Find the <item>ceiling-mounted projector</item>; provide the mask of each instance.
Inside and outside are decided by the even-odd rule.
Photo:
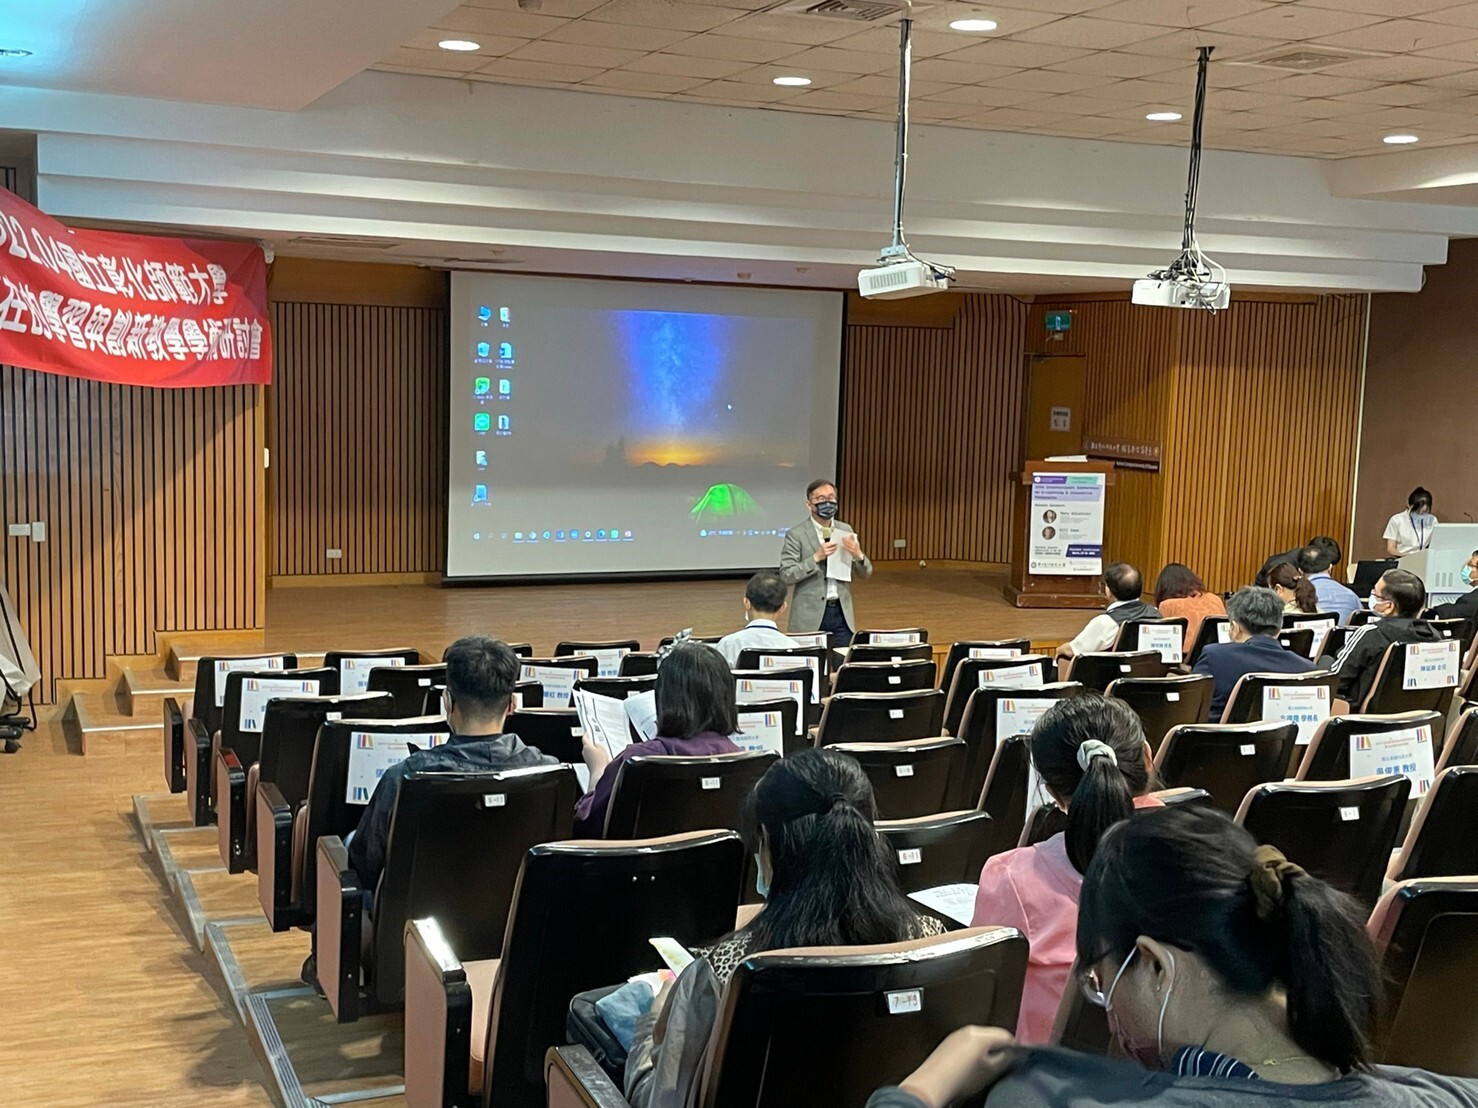
[[[949,290],[950,276],[931,264],[915,260],[903,260],[860,271],[858,275],[858,290],[865,299],[899,299]]]
[[[1225,281],[1148,277],[1134,282],[1132,293],[1132,303],[1140,305],[1195,309],[1224,310],[1230,306],[1231,285]]]

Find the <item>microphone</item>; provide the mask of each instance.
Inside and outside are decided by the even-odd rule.
[[[823,542],[828,542],[831,540],[832,530],[833,530],[832,526],[829,522],[822,525]]]
[[[1462,513],[1466,518],[1471,523],[1475,522],[1474,517],[1471,513],[1465,511]]]

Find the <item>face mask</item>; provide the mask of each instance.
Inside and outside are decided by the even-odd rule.
[[[815,514],[821,518],[829,520],[836,517],[838,510],[838,505],[836,501],[823,501],[816,504],[814,507]]]
[[[756,891],[761,898],[768,899],[769,887],[764,875],[764,869],[759,855],[755,854],[756,871],[755,884]]]
[[[1110,1029],[1123,1055],[1147,1069],[1158,1070],[1163,1068],[1163,1024],[1170,994],[1173,989],[1167,990],[1162,1002],[1157,1023],[1157,1036],[1154,1042],[1136,1039],[1125,1032],[1114,1016],[1112,996],[1119,980],[1138,950],[1137,946],[1129,955],[1121,966],[1105,997],[1105,1008]],[[1173,955],[1170,955],[1172,973],[1174,968]]]
[[[1466,584],[1472,584],[1473,566],[1465,564],[1461,570],[1461,580]]]

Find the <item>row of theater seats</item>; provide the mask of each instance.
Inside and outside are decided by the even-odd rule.
[[[408,1019],[407,1078],[440,1076],[441,1100],[411,1099],[412,1103],[460,1103],[470,1080],[488,1103],[541,1103],[543,1050],[563,1041],[563,1011],[571,994],[554,964],[514,958],[525,896],[539,901],[524,929],[629,925],[630,969],[597,959],[575,990],[616,982],[651,965],[645,939],[667,933],[695,945],[732,929],[735,907],[752,887],[742,850],[704,927],[678,919],[680,898],[656,897],[674,916],[610,913],[600,894],[572,900],[540,890],[534,867],[588,866],[591,880],[629,891],[641,881],[620,867],[681,855],[691,846],[732,853],[738,840],[712,829],[737,828],[739,802],[776,754],[632,760],[616,790],[608,832],[666,844],[566,843],[577,786],[569,769],[406,778],[377,901],[374,935],[365,936],[360,891],[341,844],[360,816],[348,785],[353,745],[361,736],[431,736],[446,723],[435,715],[395,718],[413,703],[423,712],[442,675],[414,658],[369,671],[368,689],[389,681],[396,688],[337,696],[343,655],[313,670],[324,696],[268,701],[254,752],[216,743],[223,854],[234,869],[257,869],[261,907],[274,930],[317,923],[320,939],[319,975],[340,1020],[420,1001],[431,1004],[432,1019]],[[815,741],[833,732],[870,738],[898,723],[892,707],[864,712],[865,729],[828,732],[825,721],[852,698],[898,705],[902,697],[929,696],[921,738],[844,744],[865,766],[878,792],[882,816],[908,815],[879,825],[897,850],[907,890],[974,881],[988,855],[1053,834],[1052,810],[1033,809],[1028,797],[1026,737],[999,733],[1000,703],[1011,696],[1051,699],[1082,693],[1078,681],[1015,689],[979,688],[980,662],[1047,668],[1022,642],[951,649],[953,695],[974,674],[957,735],[939,736],[946,706],[943,691],[844,693],[826,699]],[[1389,720],[1347,716],[1328,719],[1299,759],[1293,723],[1177,725],[1159,737],[1147,726],[1162,778],[1188,783],[1172,797],[1233,809],[1261,841],[1271,842],[1312,871],[1373,905],[1410,809],[1406,777],[1322,781],[1348,773],[1348,736],[1381,728],[1442,727],[1438,712]],[[1478,712],[1466,713],[1443,746],[1440,774],[1411,823],[1404,849],[1389,866],[1392,879],[1471,874],[1478,868],[1464,822],[1478,775]],[[958,1022],[1014,1023],[1013,938],[988,931],[932,967],[977,960],[1000,986],[1012,1018],[962,1015]],[[532,708],[542,690],[525,687],[525,708],[509,719],[533,743],[552,719],[562,725],[551,745],[579,752],[566,709]],[[169,705],[165,742],[171,770],[189,733],[197,755],[212,719]],[[297,658],[281,655],[276,670],[228,672],[215,724],[223,733],[249,681],[294,670]],[[521,1013],[510,1028],[495,1017],[509,990],[528,989],[554,1007],[536,1034]],[[565,654],[565,663],[586,670],[582,682],[617,696],[650,685],[651,677],[594,678],[585,657]],[[887,976],[888,956],[847,953],[861,997]],[[569,1052],[550,1058],[551,1074],[567,1087],[584,1062]],[[518,1062],[477,1072],[477,1042],[483,1060],[512,1051]],[[495,1070],[529,1094],[494,1093]],[[207,714],[215,699],[202,678],[195,697]],[[225,833],[249,812],[256,822],[251,834]],[[457,1049],[470,1043],[468,1076],[463,1080]],[[1281,782],[1296,761],[1303,781]],[[886,660],[844,664],[895,667],[891,653]],[[1157,677],[1129,681],[1185,683],[1186,678]],[[772,710],[796,712],[797,703],[786,699]],[[970,650],[1004,652],[1001,657],[970,657]],[[784,666],[756,671],[774,680]]]

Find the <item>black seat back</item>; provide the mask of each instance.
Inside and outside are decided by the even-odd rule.
[[[402,779],[389,829],[384,868],[375,896],[374,925],[369,973],[376,1001],[392,1006],[403,999],[405,975],[404,934],[407,920],[434,916],[451,946],[464,961],[499,958],[518,873],[525,852],[538,843],[568,839],[572,830],[574,805],[579,790],[572,768],[542,766],[491,773],[407,773]]]
[[[1032,653],[1029,638],[997,640],[961,640],[953,642],[949,649],[941,676],[940,687],[948,692],[951,688],[955,671],[960,662],[968,658],[1010,658]]]
[[[914,942],[875,947],[801,949],[754,954],[740,965],[726,991],[700,1103],[707,1108],[776,1108],[805,1105],[862,1105],[877,1087],[901,1082],[952,1030],[970,1024],[1013,1028],[1018,1013],[1027,957],[1026,940],[1012,928],[981,928]]]
[[[656,677],[652,676],[583,677],[577,680],[576,689],[620,700],[624,700],[631,696],[655,689]]]
[[[879,819],[893,820],[938,814],[960,808],[957,794],[963,770],[965,747],[963,741],[954,737],[894,742],[863,742],[836,744],[836,749],[850,755],[857,760],[873,785]]]
[[[892,629],[867,629],[857,631],[854,636],[854,645],[885,645],[890,646],[924,644],[929,643],[929,633],[926,628],[918,627]]]
[[[1478,708],[1467,708],[1452,726],[1444,746],[1438,766],[1439,770],[1449,766],[1478,765]]]
[[[337,696],[283,698],[268,703],[260,740],[259,781],[275,783],[285,801],[294,808],[307,799],[318,732],[323,723],[330,718],[385,719],[393,717],[394,701],[388,693],[363,693]]]
[[[736,736],[734,741],[744,749],[759,749],[764,737],[761,732],[780,731],[780,745],[777,753],[787,755],[810,744],[798,730],[798,706],[794,700],[784,699],[753,701],[739,704],[737,714],[741,736],[753,736],[754,746],[747,746],[744,738]],[[773,745],[762,748],[776,749]]]
[[[927,642],[893,645],[859,644],[854,642],[846,654],[847,664],[858,663],[885,662],[898,663],[910,661],[933,661],[933,647]]]
[[[797,708],[796,723],[798,739],[804,738],[806,725],[810,722],[817,707],[813,702],[814,672],[803,665],[779,670],[750,670],[735,668],[732,672],[735,681],[736,699],[740,708],[755,702],[768,702],[783,696],[792,701]]]
[[[875,825],[896,858],[900,885],[906,894],[947,884],[977,883],[991,847],[991,817],[983,811],[971,810],[899,820],[881,820]]]
[[[367,779],[358,786],[351,799],[350,768],[354,746],[368,735],[370,742],[409,742],[424,750],[449,735],[448,721],[440,717],[397,717],[387,720],[325,719],[318,731],[309,778],[306,811],[306,849],[302,857],[301,900],[305,912],[311,920],[316,910],[317,839],[326,836],[344,837],[355,830],[373,792],[373,782]]]
[[[763,648],[747,648],[740,651],[736,664],[731,668],[735,671],[762,671],[768,673],[790,672],[794,668],[803,666],[811,670],[811,701],[816,704],[829,688],[832,656],[829,648],[824,646],[812,647],[797,646],[789,649]]]
[[[1333,716],[1320,725],[1307,749],[1296,774],[1298,779],[1315,781],[1348,779],[1353,774],[1351,754],[1352,743],[1359,745],[1360,737],[1371,737],[1373,746],[1377,735],[1414,729],[1425,733],[1434,776],[1436,755],[1434,744],[1442,734],[1442,717],[1433,711],[1417,711],[1388,716],[1356,715]]]
[[[604,838],[613,839],[651,838],[720,827],[740,831],[740,815],[746,796],[780,755],[768,751],[701,756],[635,755],[620,765],[607,812]]]
[[[935,667],[933,660],[923,660],[899,662],[855,662],[849,660],[836,671],[832,693],[920,691],[935,688]]]
[[[555,647],[553,657],[594,656],[598,666],[594,677],[615,677],[621,674],[621,662],[625,654],[640,651],[640,644],[636,639],[602,641],[561,641]]]
[[[345,695],[368,691],[368,677],[372,669],[384,666],[392,667],[417,665],[420,661],[419,651],[413,648],[390,648],[386,649],[329,651],[324,654],[323,665],[339,671],[339,691]]]
[[[220,721],[221,749],[233,750],[244,767],[259,761],[266,705],[274,698],[337,696],[338,671],[325,667],[286,670],[235,670],[227,675],[226,698]]]
[[[1296,723],[1271,721],[1245,724],[1214,724],[1200,723],[1177,726],[1169,732],[1155,759],[1155,771],[1166,788],[1192,787],[1206,790],[1216,808],[1234,815],[1250,790],[1261,783],[1284,780],[1298,732]]]
[[[1460,680],[1461,647],[1459,642],[1449,639],[1443,641],[1455,668],[1450,684],[1429,688],[1406,688],[1405,684],[1412,661],[1407,652],[1414,644],[1394,643],[1387,647],[1363,705],[1356,705],[1356,710],[1366,714],[1390,714],[1422,710],[1434,710],[1445,716],[1450,707]]]
[[[1478,835],[1473,834],[1473,816],[1478,810],[1478,765],[1451,766],[1441,772],[1421,802],[1392,875],[1396,881],[1434,877],[1478,876]]]
[[[1053,662],[1044,655],[1023,654],[1007,658],[963,658],[954,669],[951,684],[942,687],[947,694],[942,728],[949,734],[958,734],[966,706],[972,693],[978,689],[1001,687],[1016,689],[1026,685],[1042,686],[1055,680],[1056,672]]]
[[[936,688],[921,691],[894,693],[851,693],[835,695],[826,703],[817,731],[816,745],[820,746],[846,742],[889,742],[927,738],[940,735],[945,694]]]
[[[1203,618],[1193,642],[1190,646],[1185,660],[1187,665],[1194,666],[1207,646],[1229,641],[1229,619],[1225,616],[1207,616]]]
[[[995,745],[978,805],[992,817],[990,854],[994,855],[1015,848],[1021,839],[1027,821],[1030,762],[1029,736],[1019,735],[1001,740]]]
[[[201,721],[207,735],[213,735],[220,730],[229,673],[237,670],[250,671],[290,670],[297,668],[297,655],[292,653],[270,653],[230,656],[221,655],[205,656],[197,660],[194,690],[189,711],[191,718]]]
[[[490,1007],[482,1103],[517,1108],[544,1108],[543,1060],[548,1048],[566,1043],[566,1024],[571,996],[662,967],[648,939],[669,936],[688,948],[707,944],[732,930],[746,850],[733,832],[701,832],[664,839],[604,843],[576,841],[535,845],[524,857]],[[620,911],[593,910],[594,906],[619,904]]]
[[[1321,657],[1329,635],[1339,626],[1339,617],[1336,613],[1324,612],[1305,613],[1301,612],[1290,612],[1283,615],[1283,630],[1309,630],[1312,634],[1309,649],[1301,655],[1312,660]]]
[[[658,655],[654,652],[645,653],[641,652],[631,652],[622,656],[620,661],[619,676],[625,677],[638,676],[655,676],[657,671]]]
[[[966,763],[959,795],[963,807],[978,803],[998,746],[1008,738],[1028,735],[1036,719],[1056,701],[1079,695],[1085,691],[1081,683],[1062,682],[1031,689],[977,689],[969,697],[957,737],[967,743]],[[1003,813],[996,808],[987,808],[999,824]],[[1019,817],[1015,822],[1011,840],[1013,844],[1021,826]]]
[[[1288,782],[1263,784],[1246,796],[1236,818],[1260,843],[1274,845],[1303,869],[1356,898],[1366,908],[1373,907],[1381,891],[1382,881],[1402,823],[1411,784],[1406,777],[1372,777],[1336,782]]]
[[[1312,658],[1315,635],[1314,630],[1305,627],[1283,628],[1276,635],[1277,641],[1288,651],[1301,657]]]
[[[1269,689],[1323,689],[1319,705],[1312,707],[1312,713],[1327,719],[1334,700],[1340,678],[1338,672],[1316,671],[1302,673],[1249,673],[1240,678],[1227,702],[1222,720],[1212,722],[1239,723],[1255,722],[1263,719],[1268,702],[1267,693]]]
[[[1167,668],[1159,653],[1152,651],[1086,653],[1074,656],[1071,661],[1068,679],[1077,682],[1094,691],[1104,692],[1112,681],[1127,677],[1164,677]]]
[[[504,731],[518,736],[522,742],[566,763],[577,764],[583,762],[582,743],[578,714],[574,708],[526,708],[509,713],[505,720]]]
[[[1183,661],[1185,653],[1185,637],[1188,621],[1185,617],[1159,617],[1128,620],[1121,624],[1113,649],[1118,652],[1139,652],[1154,649],[1166,666],[1177,664]],[[1151,642],[1158,642],[1162,637],[1167,641],[1157,647],[1152,647]]]
[[[388,692],[394,697],[397,715],[407,718],[420,716],[424,710],[427,691],[434,686],[446,686],[446,665],[439,663],[422,665],[408,665],[397,667],[376,667],[371,669],[367,681],[367,691]]]
[[[1108,684],[1107,695],[1127,703],[1139,718],[1152,750],[1158,750],[1164,738],[1176,726],[1203,722],[1207,718],[1215,682],[1210,675],[1192,674],[1150,678],[1128,678],[1116,680]]]

